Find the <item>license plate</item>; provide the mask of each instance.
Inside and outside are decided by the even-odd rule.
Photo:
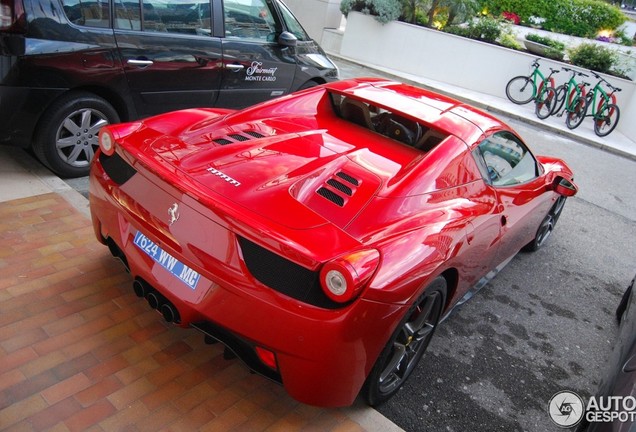
[[[134,243],[138,248],[149,256],[157,263],[190,288],[194,290],[199,282],[200,274],[178,260],[168,253],[163,250],[155,243],[139,231],[135,234]]]

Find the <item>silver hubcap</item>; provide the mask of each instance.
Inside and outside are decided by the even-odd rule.
[[[75,111],[68,116],[61,125],[56,134],[56,147],[59,157],[66,163],[75,167],[85,167],[89,165],[98,146],[98,133],[101,127],[108,124],[108,119],[102,112],[88,108]]]

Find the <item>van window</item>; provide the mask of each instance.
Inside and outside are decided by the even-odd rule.
[[[225,33],[227,38],[237,38],[258,41],[266,41],[271,42],[276,40],[277,35],[282,32],[280,23],[272,4],[264,0],[224,0],[225,27]]]
[[[69,21],[74,24],[91,27],[108,28],[110,25],[110,10],[108,0],[63,0],[63,7]]]
[[[181,34],[207,36],[211,36],[211,12],[209,0],[170,0],[166,1],[158,0],[142,0],[143,26],[143,31],[175,33]],[[142,29],[140,15],[140,6],[138,2],[128,2],[120,0],[115,1],[115,28],[119,29],[138,30]]]
[[[300,24],[289,10],[283,3],[279,3],[279,7],[281,11],[282,15],[288,31],[295,35],[296,38],[300,41],[306,41],[311,40],[307,34]]]

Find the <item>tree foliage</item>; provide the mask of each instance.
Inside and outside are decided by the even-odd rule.
[[[340,5],[340,10],[346,17],[350,11],[355,11],[374,16],[376,20],[384,24],[385,23],[398,19],[402,13],[402,5],[400,0],[343,0]]]

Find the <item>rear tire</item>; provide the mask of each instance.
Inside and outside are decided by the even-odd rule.
[[[98,133],[103,125],[120,122],[119,115],[111,105],[104,99],[96,95],[86,92],[73,92],[63,96],[52,104],[43,115],[39,125],[33,145],[33,149],[35,154],[41,162],[59,176],[65,178],[85,176],[89,173],[90,163],[98,145]]]
[[[551,115],[556,115],[560,112],[563,107],[565,102],[566,94],[567,89],[565,83],[555,88],[556,94],[556,99],[552,109]]]
[[[618,106],[614,104],[608,104],[603,108],[601,112],[594,117],[594,130],[597,135],[601,137],[609,135],[616,127],[620,118],[620,111]]]
[[[531,79],[525,76],[518,76],[511,79],[507,84],[505,89],[508,99],[514,103],[521,105],[531,102],[536,94],[536,85]]]
[[[554,88],[548,87],[542,91],[535,102],[535,113],[539,119],[545,119],[551,115],[553,111],[554,106],[557,102],[556,97],[556,92]]]
[[[445,278],[438,277],[432,281],[414,304],[410,307],[378,358],[367,379],[362,390],[364,396],[368,404],[372,406],[377,406],[385,402],[396,394],[413,371],[427,348],[439,322],[445,303],[447,284]]]
[[[566,126],[570,129],[575,129],[581,124],[585,117],[587,112],[587,100],[584,96],[580,95],[575,98],[572,103],[573,111],[566,110]]]

